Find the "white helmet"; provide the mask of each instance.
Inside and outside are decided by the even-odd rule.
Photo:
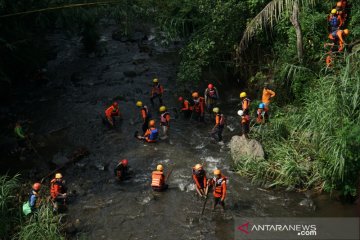
[[[240,116],[243,116],[243,110],[240,110],[236,113]]]

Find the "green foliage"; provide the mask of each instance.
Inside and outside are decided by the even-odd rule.
[[[0,239],[4,239],[11,234],[12,229],[18,220],[18,212],[14,204],[16,201],[16,193],[18,189],[19,185],[18,181],[19,175],[16,175],[12,177],[5,175],[0,177]]]

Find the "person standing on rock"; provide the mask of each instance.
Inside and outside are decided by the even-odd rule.
[[[225,124],[225,118],[223,114],[221,113],[219,108],[218,107],[214,107],[216,108],[213,108],[213,112],[215,115],[215,125],[213,128],[211,132],[212,137],[218,142],[221,142],[222,140],[222,134]]]
[[[214,108],[216,104],[218,99],[219,99],[219,96],[217,88],[213,86],[214,85],[210,83],[206,89],[204,94],[206,107],[209,114],[211,114],[212,109]]]
[[[160,114],[160,125],[162,129],[162,133],[163,133],[162,139],[164,139],[168,138],[168,132],[170,125],[170,115],[165,106],[161,106],[159,109]]]
[[[164,90],[162,84],[161,86],[157,78],[154,78],[153,81],[153,86],[151,90],[151,97],[150,99],[152,107],[154,107],[154,99],[158,98],[160,106],[163,106],[163,102],[162,97]]]
[[[192,177],[194,181],[196,186],[196,190],[200,197],[206,197],[208,192],[208,187],[206,173],[201,164],[196,164],[192,169]]]
[[[65,185],[65,182],[61,173],[56,173],[54,179],[51,180],[50,185],[50,190],[51,198],[53,203],[54,211],[58,211],[59,207],[59,205],[65,206],[66,203],[67,193],[66,194],[67,189]]]
[[[223,208],[221,209],[225,210],[225,201],[227,189],[227,185],[226,182],[227,178],[220,173],[222,172],[218,169],[215,169],[213,173],[214,173],[214,177],[209,181],[210,186],[212,186],[213,190],[213,195],[214,199],[213,206],[213,212],[218,204]]]
[[[163,172],[164,169],[162,165],[157,165],[156,171],[153,171],[152,174],[152,181],[151,186],[154,191],[158,191],[160,192],[165,190],[169,187],[168,186],[165,182],[166,180],[165,176]]]
[[[120,160],[116,167],[115,166],[114,173],[118,181],[123,181],[129,175],[129,171],[128,160],[126,159],[122,159],[124,160]]]
[[[151,115],[147,106],[144,106],[142,102],[141,101],[137,101],[136,106],[140,108],[140,115],[143,122],[142,128],[143,134],[147,131],[149,123],[151,116]]]
[[[248,134],[250,130],[250,116],[248,115],[244,115],[244,114],[243,110],[240,110],[237,112],[241,119],[241,135],[243,135],[247,138],[248,138]]]
[[[243,110],[244,115],[249,115],[250,105],[251,100],[248,98],[246,92],[241,92],[240,95],[241,102],[242,108],[242,112]]]
[[[116,102],[114,102],[111,106],[106,109],[105,114],[106,119],[108,124],[112,127],[115,127],[115,117],[120,117],[121,119],[121,114],[119,110],[119,104]]]
[[[194,119],[198,121],[203,122],[204,120],[205,104],[205,100],[204,98],[199,96],[198,92],[193,92],[192,95],[192,97],[194,104],[192,107],[193,108],[192,117]]]
[[[178,99],[178,101],[179,101],[181,105],[180,108],[180,112],[182,112],[185,119],[186,119],[190,118],[191,114],[192,108],[190,105],[189,101],[180,96]]]

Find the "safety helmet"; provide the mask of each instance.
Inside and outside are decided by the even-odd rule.
[[[214,107],[216,108],[213,108],[213,112],[215,113],[219,113],[220,109],[218,107]]]
[[[240,98],[245,98],[247,96],[246,92],[241,92],[240,94]]]
[[[123,159],[122,161],[121,159],[121,162],[123,166],[127,166],[128,164],[128,160],[127,159]]]
[[[150,120],[149,122],[149,126],[152,127],[156,126],[155,125],[155,120]]]
[[[166,111],[166,107],[165,106],[161,106],[159,109],[160,112],[162,112]]]
[[[159,82],[157,78],[154,78],[153,81],[153,83],[158,83]]]
[[[243,110],[238,110],[237,114],[240,116],[243,116]]]
[[[144,104],[140,101],[137,101],[136,104],[137,107],[142,107],[143,105]]]
[[[182,102],[184,100],[183,97],[180,96],[178,99],[179,102]]]
[[[115,102],[111,105],[116,108],[120,105],[116,102]]]
[[[331,14],[336,14],[337,12],[337,10],[336,9],[332,9],[331,12]]]
[[[213,175],[221,175],[221,171],[219,169],[215,169],[213,173],[215,174]]]
[[[337,2],[336,6],[338,7],[342,7],[342,2],[340,1],[338,2]]]
[[[199,96],[198,92],[193,92],[192,95],[193,98],[198,98]]]
[[[214,87],[213,84],[209,83],[211,84],[208,84],[208,88],[211,89],[215,88]]]
[[[195,170],[199,170],[202,169],[202,165],[200,164],[196,164],[194,168]]]
[[[34,189],[32,190],[39,191],[41,187],[41,184],[39,183],[34,183],[32,187]]]
[[[56,179],[61,179],[63,177],[61,173],[56,173],[55,176]]]
[[[265,104],[264,103],[260,103],[258,107],[261,109],[264,109],[265,108]]]
[[[163,166],[160,164],[156,166],[158,167],[156,168],[158,172],[159,171],[163,171]]]
[[[347,35],[351,32],[347,29],[346,29],[342,31],[345,33],[343,34]]]

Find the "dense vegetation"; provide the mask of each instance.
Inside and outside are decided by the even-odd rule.
[[[347,25],[351,32],[346,41],[348,45],[345,53],[337,55],[333,68],[326,68],[324,57],[326,51],[323,47],[328,35],[326,17],[336,1],[301,1],[299,13],[303,44],[303,56],[299,58],[296,30],[290,20],[293,12],[282,9],[277,16],[278,22],[254,30],[245,47],[239,45],[245,30],[251,20],[271,1],[267,0],[230,0],[222,1],[200,0],[164,1],[160,0],[138,1],[124,1],[110,5],[98,5],[63,8],[13,16],[0,19],[0,81],[2,86],[22,82],[38,69],[45,65],[50,51],[44,47],[47,35],[54,31],[64,31],[70,36],[80,36],[86,51],[95,51],[99,37],[97,30],[101,19],[113,19],[118,23],[123,34],[131,34],[135,20],[141,17],[152,20],[163,31],[168,41],[181,39],[186,43],[181,50],[181,61],[178,74],[178,85],[183,86],[205,82],[204,73],[211,71],[227,73],[228,78],[220,81],[234,81],[238,78],[253,99],[259,99],[260,91],[264,82],[270,82],[272,87],[277,93],[276,101],[272,108],[271,124],[263,126],[252,132],[251,136],[261,141],[266,152],[266,160],[245,159],[238,167],[239,172],[263,183],[304,189],[309,188],[316,188],[327,191],[340,190],[344,195],[355,196],[360,167],[359,154],[360,141],[359,137],[360,129],[359,91],[360,87],[359,56],[357,42],[360,35],[360,2],[351,0],[352,7]],[[0,0],[0,15],[18,12],[69,5],[85,1],[24,1]],[[267,13],[272,15],[271,8]],[[300,2],[295,0],[286,2]]]

